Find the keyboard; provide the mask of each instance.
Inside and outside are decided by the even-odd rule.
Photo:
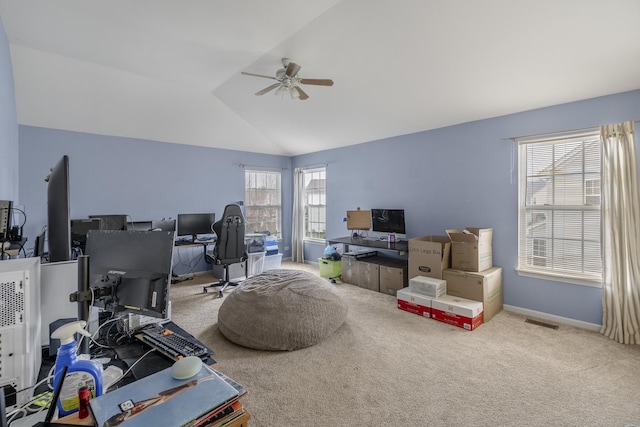
[[[141,341],[149,345],[168,357],[173,360],[178,360],[184,357],[192,356],[203,357],[209,354],[208,348],[198,341],[192,338],[184,336],[171,330],[167,329],[160,325],[153,325],[141,330],[135,337]]]

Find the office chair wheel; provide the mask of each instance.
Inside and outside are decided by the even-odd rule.
[[[205,287],[207,286],[203,287],[203,293],[206,293],[204,294],[208,293],[207,287]]]
[[[224,295],[222,289],[221,289],[217,292],[219,292],[219,298],[223,298]]]

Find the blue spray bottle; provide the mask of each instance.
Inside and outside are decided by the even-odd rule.
[[[91,398],[99,396],[103,393],[102,374],[101,367],[93,361],[87,360],[78,360],[76,355],[77,349],[77,343],[74,338],[75,332],[87,336],[92,335],[83,328],[87,325],[85,321],[76,321],[64,325],[55,330],[50,337],[61,340],[61,344],[58,350],[54,370],[54,386],[59,383],[63,367],[68,365],[68,368],[58,402],[59,416],[63,416],[79,411],[79,389],[86,385],[89,389]]]

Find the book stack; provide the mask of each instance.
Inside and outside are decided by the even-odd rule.
[[[184,427],[221,427],[229,424],[246,413],[240,399],[247,392],[244,387],[225,375],[203,364],[199,374],[184,380],[173,379],[170,367],[120,388],[90,400],[89,405],[97,426],[102,427],[143,427],[151,426]]]

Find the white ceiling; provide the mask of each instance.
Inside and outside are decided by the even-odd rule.
[[[19,124],[271,154],[297,155],[640,88],[640,0],[317,0],[311,1],[277,0],[0,0],[0,12],[11,46]],[[303,101],[255,93],[275,81],[239,74],[243,71],[274,76],[284,56],[301,65],[301,78],[333,78],[334,87],[303,85],[310,98]]]

